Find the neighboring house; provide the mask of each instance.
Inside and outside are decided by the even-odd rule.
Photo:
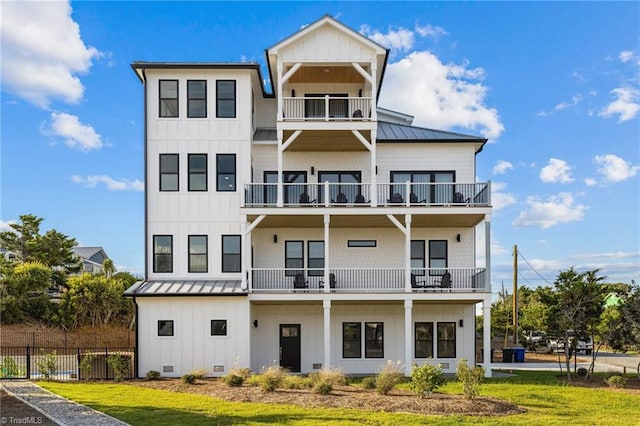
[[[102,247],[84,247],[76,246],[71,249],[75,255],[81,259],[82,263],[82,268],[81,272],[96,273],[103,273],[103,261],[109,258]]]
[[[146,278],[125,291],[137,304],[137,375],[156,369],[166,376],[180,376],[195,368],[206,368],[215,376],[225,375],[234,365],[258,370],[276,363],[294,372],[308,373],[329,365],[353,374],[376,374],[388,360],[401,361],[408,375],[413,363],[441,363],[446,373],[454,373],[460,359],[476,360],[475,322],[477,305],[482,303],[484,316],[483,356],[490,361],[490,184],[476,181],[475,157],[487,142],[485,138],[411,126],[412,117],[376,106],[388,57],[386,49],[327,15],[265,51],[274,94],[266,94],[258,63],[200,63],[136,62],[131,65],[144,86],[145,124],[145,224]],[[476,247],[477,232],[483,238],[483,247]],[[476,254],[486,257],[478,267]]]

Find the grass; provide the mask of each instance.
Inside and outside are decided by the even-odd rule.
[[[178,393],[118,384],[54,382],[38,383],[44,388],[113,416],[133,425],[139,425],[262,424],[314,425],[322,423],[328,425],[413,425],[429,423],[447,425],[529,425],[534,424],[557,425],[577,425],[592,424],[625,425],[637,424],[640,417],[640,397],[617,390],[574,387],[559,383],[554,372],[518,372],[515,377],[491,379],[481,385],[480,396],[498,398],[515,403],[527,410],[524,414],[502,417],[432,416],[339,409],[309,409],[288,405],[229,402],[201,395]],[[462,385],[457,382],[449,382],[439,390],[445,393],[462,394]]]

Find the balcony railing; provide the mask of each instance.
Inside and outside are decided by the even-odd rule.
[[[347,120],[362,121],[371,121],[372,98],[368,97],[345,97],[323,96],[321,97],[283,97],[283,120],[310,121],[343,121]]]
[[[327,284],[324,277],[324,269],[293,268],[252,268],[250,272],[250,288],[252,292],[280,293],[302,290],[312,292],[323,292],[326,284],[331,291],[338,292],[406,292],[405,268],[366,268],[358,269],[334,268],[330,269],[331,278]],[[486,268],[431,268],[421,269],[411,269],[410,287],[412,292],[432,291],[437,292],[478,292],[490,290],[486,282]],[[450,279],[448,283],[442,278],[446,271],[450,274]]]
[[[410,207],[431,206],[490,206],[490,190],[489,183],[380,183],[372,190],[373,185],[360,183],[326,183],[309,183],[283,184],[283,206],[292,207],[322,206],[326,207],[363,206],[372,206],[373,192],[377,197],[377,206],[406,206]],[[277,207],[277,183],[253,183],[245,185],[244,207]]]

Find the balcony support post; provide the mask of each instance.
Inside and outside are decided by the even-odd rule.
[[[491,267],[491,240],[490,242],[491,234],[490,230],[491,226],[490,214],[485,217],[485,266],[486,270],[485,275],[485,282],[481,284],[483,284],[483,290],[491,292],[491,273],[490,275]]]
[[[377,114],[375,102],[375,99],[377,99],[377,93],[378,89],[377,84],[377,63],[374,59],[371,62],[371,73],[372,77],[371,84],[371,96],[372,100],[371,105],[371,121],[377,121]]]
[[[241,264],[244,268],[244,272],[242,272],[241,287],[244,290],[248,290],[250,281],[248,272],[249,270],[248,266],[252,263],[249,258],[250,255],[246,247],[250,247],[247,240],[250,239],[250,232],[251,231],[247,232],[247,216],[242,214],[240,218],[241,230]]]
[[[283,149],[284,151],[283,142],[283,131],[279,129],[277,131],[277,141],[278,145],[277,160],[277,207],[283,207],[283,188],[282,184],[283,174]]]
[[[412,329],[412,314],[413,300],[404,300],[404,308],[405,312],[404,319],[405,324],[404,328],[405,334],[405,346],[404,350],[405,354],[405,376],[410,376],[411,374],[413,359],[412,342],[413,344]]]
[[[408,294],[412,291],[411,282],[411,230],[412,214],[406,214],[405,217],[405,290]]]
[[[284,65],[281,61],[277,61],[277,80],[276,84],[277,88],[277,120],[282,122],[283,118],[283,71]]]
[[[323,308],[324,318],[323,322],[324,350],[324,367],[331,367],[331,337],[330,333],[331,327],[331,300],[323,300]]]
[[[491,366],[492,368],[491,351],[491,295],[489,294],[483,301],[483,361],[483,365],[485,372],[485,377],[492,377],[492,373]]]
[[[371,165],[371,183],[370,198],[372,207],[377,207],[378,202],[377,197],[378,193],[377,188],[377,151],[376,144],[377,134],[377,130],[373,129],[371,131],[371,147],[370,151]]]
[[[330,260],[329,233],[330,215],[325,213],[324,218],[324,292],[329,293],[330,291]]]

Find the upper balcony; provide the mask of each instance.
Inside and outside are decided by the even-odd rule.
[[[285,122],[343,122],[347,121],[362,122],[369,122],[374,120],[375,112],[372,97],[356,97],[323,95],[325,96],[285,97],[282,98],[283,104],[283,116],[282,120]]]

